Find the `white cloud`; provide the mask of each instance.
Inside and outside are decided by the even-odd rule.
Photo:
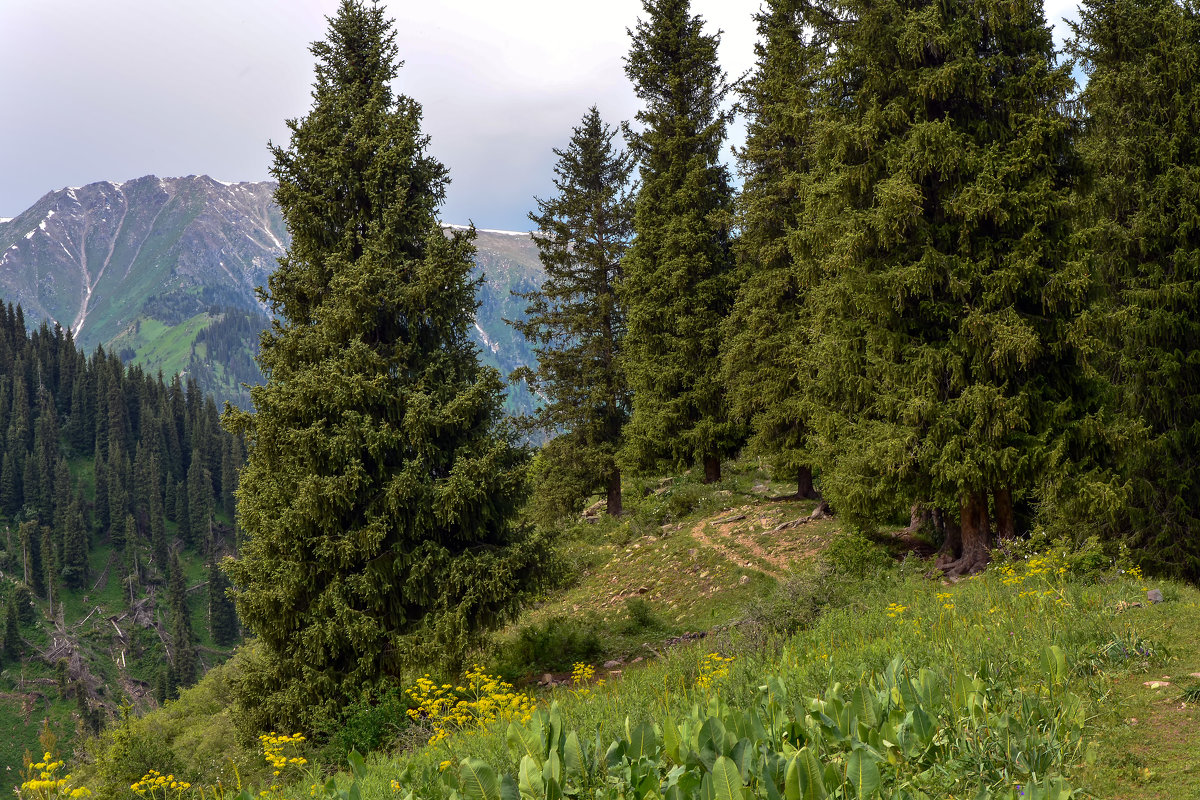
[[[335,12],[337,0],[214,0],[179,2],[156,0],[61,0],[24,3],[0,0],[0,75],[8,76],[4,90],[5,124],[0,127],[0,212],[18,214],[49,189],[107,179],[207,173],[230,181],[268,178],[267,140],[286,140],[285,119],[306,113],[313,70],[308,44],[325,36],[325,16]],[[503,229],[522,227],[533,195],[550,191],[552,147],[563,145],[589,105],[596,103],[610,124],[631,116],[637,106],[622,69],[628,34],[642,10],[640,0],[613,0],[603,3],[574,0],[388,0],[388,14],[395,19],[400,55],[406,62],[397,87],[423,104],[432,151],[452,169],[445,219]],[[753,65],[755,0],[694,0],[693,10],[724,32],[720,57],[732,77]]]

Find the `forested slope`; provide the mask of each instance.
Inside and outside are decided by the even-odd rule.
[[[44,325],[28,335],[22,310],[10,304],[0,309],[0,597],[5,621],[0,670],[0,722],[16,731],[0,748],[0,764],[17,767],[24,749],[35,748],[40,719],[51,717],[60,736],[74,734],[76,726],[96,730],[127,704],[143,709],[163,700],[227,656],[227,648],[239,639],[238,626],[215,564],[237,546],[229,516],[238,468],[244,459],[243,442],[221,430],[214,400],[201,394],[194,380],[166,382],[99,349],[89,357],[77,348],[70,334]]]

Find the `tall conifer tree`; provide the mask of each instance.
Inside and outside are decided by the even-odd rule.
[[[807,40],[800,0],[771,0],[758,16],[757,65],[741,88],[748,125],[746,145],[737,154],[745,182],[736,203],[741,234],[735,244],[740,280],[735,305],[725,324],[722,346],[723,374],[733,414],[747,422],[751,432],[749,450],[769,458],[775,478],[795,480],[799,497],[815,497],[803,385],[811,371],[804,306],[805,288],[788,246],[804,215],[804,181],[811,166],[812,98],[825,50]]]
[[[1082,392],[1067,331],[1087,292],[1087,279],[1066,269],[1071,190],[1078,168],[1072,145],[1073,124],[1062,108],[1073,85],[1068,66],[1058,64],[1040,1],[977,0],[917,1],[836,0],[811,6],[810,24],[834,45],[818,113],[812,212],[796,238],[798,263],[814,265],[807,297],[816,377],[805,391],[819,408],[816,418],[826,457],[825,489],[841,513],[876,515],[897,504],[929,499],[960,513],[961,541],[951,536],[939,564],[954,575],[979,569],[989,560],[993,515],[1000,537],[1014,534],[1014,505],[1039,489]]]
[[[545,477],[539,482],[539,501],[559,511],[575,511],[584,498],[599,488],[606,493],[608,514],[621,514],[621,475],[616,456],[631,400],[619,362],[625,326],[624,308],[615,295],[631,233],[632,204],[628,188],[633,165],[630,155],[612,148],[616,130],[606,126],[594,105],[575,129],[566,150],[554,150],[559,160],[554,168],[556,197],[535,200],[539,209],[528,216],[539,228],[533,237],[547,278],[538,290],[521,296],[530,301],[526,320],[512,323],[526,338],[536,343],[537,368],[516,371],[547,401],[534,418],[536,425],[556,436],[543,451]]]
[[[719,349],[721,324],[733,301],[733,259],[730,244],[733,193],[727,169],[718,161],[728,118],[721,106],[729,88],[717,59],[718,35],[703,33],[703,19],[691,14],[689,0],[643,0],[644,17],[631,32],[632,45],[625,69],[643,106],[636,117],[642,128],[630,140],[640,165],[641,184],[635,204],[634,241],[625,260],[621,297],[627,308],[627,332],[624,361],[633,399],[631,420],[626,429],[625,459],[639,469],[665,464],[700,463],[707,483],[719,479],[721,459],[739,446],[742,432],[730,419],[720,373]]]
[[[1105,368],[1117,387],[1121,409],[1147,426],[1149,446],[1123,450],[1130,494],[1115,520],[1119,531],[1128,536],[1149,569],[1200,580],[1200,8],[1174,0],[1084,0],[1072,47],[1089,78],[1081,97],[1086,125],[1081,147],[1092,176],[1080,238],[1083,261],[1111,290],[1096,307],[1096,323],[1107,343]]]
[[[247,675],[237,710],[243,727],[302,726],[315,716],[331,718],[340,706],[413,661],[460,661],[482,632],[512,616],[536,578],[542,549],[514,519],[523,495],[524,456],[503,430],[501,381],[494,370],[481,367],[469,333],[476,305],[470,233],[444,234],[436,218],[447,182],[447,169],[427,154],[419,104],[391,89],[398,68],[394,32],[381,7],[345,0],[329,23],[328,39],[311,46],[317,63],[312,107],[306,118],[290,121],[291,145],[273,148],[276,197],[293,238],[264,294],[278,320],[262,339],[260,362],[268,383],[252,390],[254,413],[231,413],[231,427],[245,434],[250,456],[239,482],[238,517],[246,533],[241,558],[229,567],[240,618],[262,643],[263,659]]]

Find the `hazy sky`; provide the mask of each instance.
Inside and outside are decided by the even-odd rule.
[[[124,180],[152,173],[163,177],[205,173],[226,181],[267,179],[269,160],[265,143],[286,141],[285,118],[302,116],[309,108],[313,61],[307,44],[325,36],[325,17],[337,9],[335,0],[0,0],[0,217],[15,216],[50,190],[102,180]],[[594,102],[610,124],[631,117],[637,106],[623,71],[627,33],[641,12],[641,0],[391,0],[385,4],[396,23],[400,55],[405,61],[397,88],[422,103],[432,152],[450,168],[452,181],[442,216],[447,223],[472,221],[484,228],[526,229],[533,196],[551,192],[552,147],[563,146],[586,109]],[[721,60],[732,77],[752,66],[756,0],[693,0],[693,9],[722,31]],[[1046,13],[1052,21],[1073,10],[1075,0],[1051,0]]]

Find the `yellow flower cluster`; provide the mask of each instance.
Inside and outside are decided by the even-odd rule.
[[[734,661],[734,657],[724,657],[717,653],[708,653],[701,664],[699,673],[695,684],[698,689],[709,689],[729,675],[728,664]]]
[[[1003,564],[997,569],[1003,583],[1008,586],[1016,586],[1022,584],[1025,580],[1040,578],[1045,581],[1062,578],[1068,571],[1066,566],[1058,562],[1050,553],[1044,556],[1036,555],[1024,562],[1025,569],[1023,574],[1018,573],[1016,564],[1012,563]]]
[[[191,788],[191,783],[177,780],[173,774],[164,775],[152,769],[136,783],[132,784],[130,788],[136,793],[145,797],[153,797],[158,796],[167,797],[168,792],[174,792],[177,797],[184,791]]]
[[[51,752],[45,752],[41,761],[26,764],[26,779],[16,791],[17,796],[23,800],[48,800],[60,798],[82,798],[92,794],[86,787],[69,788],[72,775],[66,774],[59,777],[58,773],[65,765],[65,761],[57,760]]]
[[[887,617],[894,618],[901,616],[909,607],[895,603],[890,603],[887,609]]]
[[[572,685],[577,686],[585,684],[591,681],[595,673],[595,667],[581,662],[576,662],[573,666],[571,679]]]
[[[280,777],[288,767],[302,768],[308,763],[306,759],[295,754],[297,746],[307,740],[302,734],[282,735],[273,731],[268,734],[263,734],[259,737],[265,759],[268,765],[272,767],[274,777]],[[290,750],[290,755],[284,750]]]
[[[407,711],[414,720],[425,720],[434,730],[428,744],[435,744],[448,736],[451,731],[483,727],[498,719],[515,719],[526,723],[531,717],[536,704],[529,695],[515,691],[512,685],[486,673],[479,665],[466,673],[467,686],[438,685],[427,674],[405,691],[416,705]]]
[[[952,594],[948,592],[940,592],[936,594],[937,600],[943,604],[943,608],[947,610],[953,610],[955,606],[952,600]]]

